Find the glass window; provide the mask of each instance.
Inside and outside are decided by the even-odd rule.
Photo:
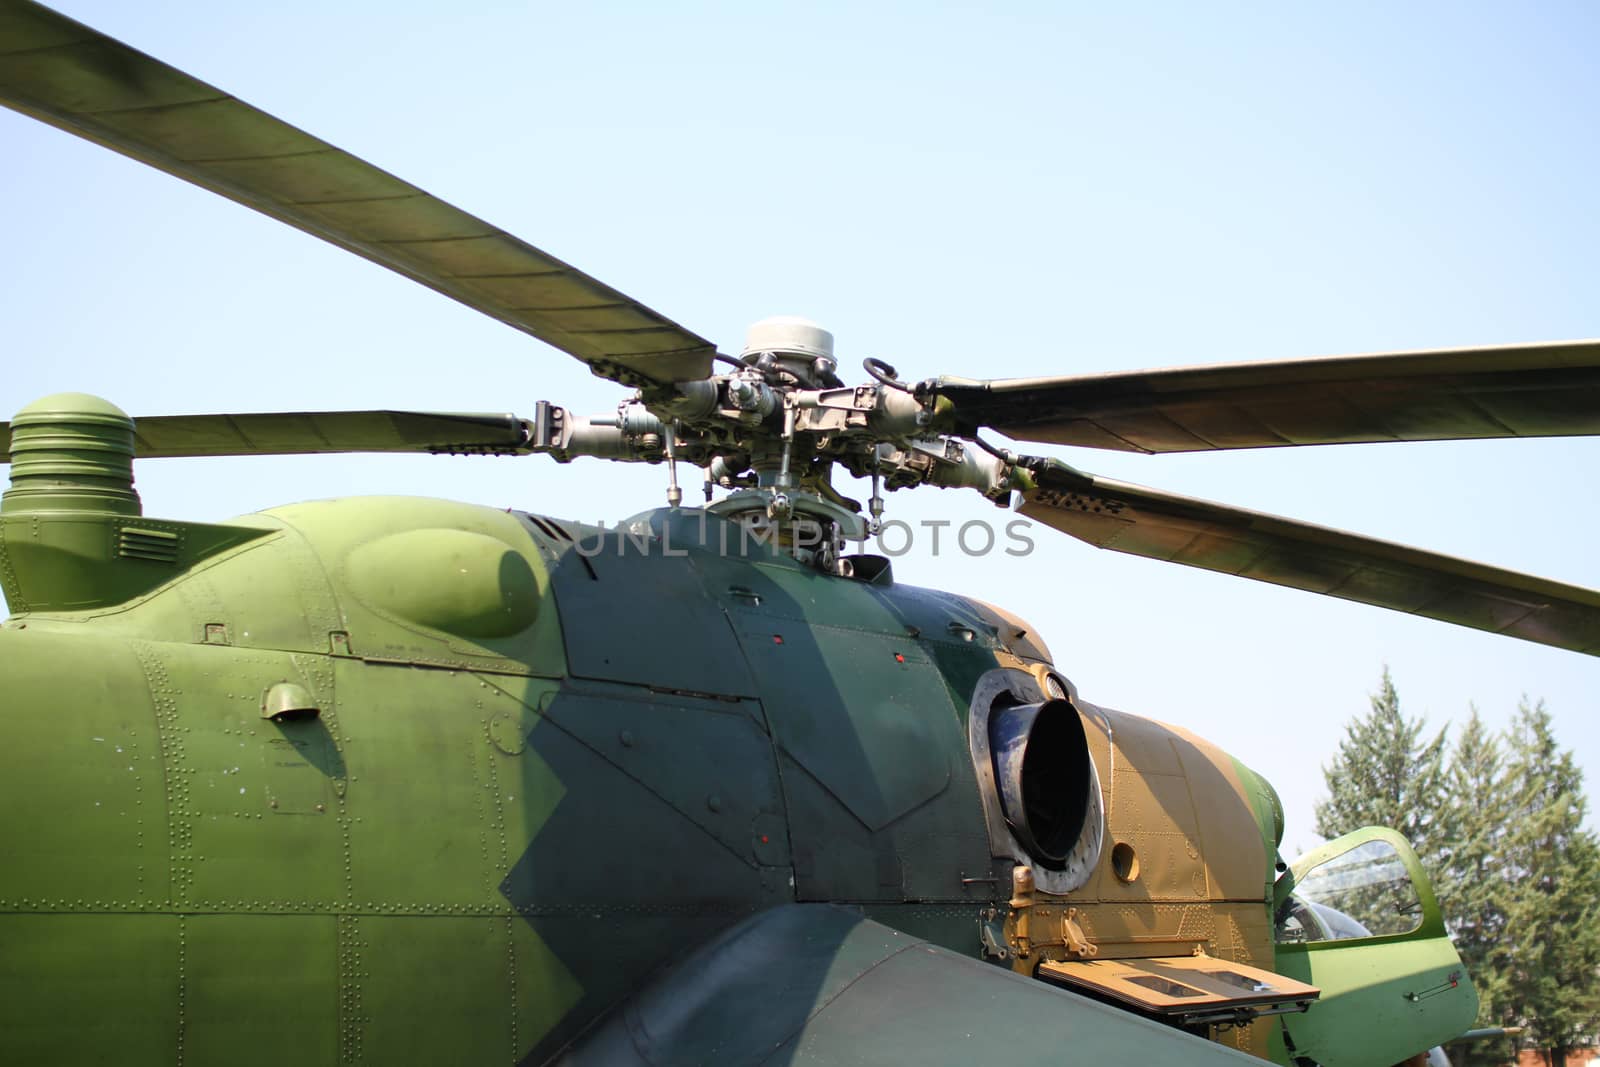
[[[1383,840],[1371,840],[1318,864],[1297,880],[1293,894],[1279,913],[1276,933],[1278,942],[1337,940],[1408,933],[1420,927],[1422,920],[1422,904],[1403,861],[1393,845]]]

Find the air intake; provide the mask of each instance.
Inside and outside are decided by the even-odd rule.
[[[1019,844],[1044,867],[1063,870],[1082,833],[1091,808],[1089,785],[1094,780],[1085,732],[1078,712],[1068,700],[1054,699],[1040,703],[997,707],[990,714],[988,727],[995,778],[1005,818]]]

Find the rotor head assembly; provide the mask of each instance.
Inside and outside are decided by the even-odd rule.
[[[862,540],[874,529],[884,510],[879,488],[901,489],[924,485],[973,488],[1001,504],[1009,503],[1011,490],[1024,481],[1006,454],[982,450],[939,431],[940,404],[933,389],[900,383],[891,367],[879,360],[866,360],[867,382],[849,387],[838,378],[833,335],[814,321],[782,315],[752,324],[739,359],[717,357],[733,369],[700,379],[643,387],[611,413],[584,417],[541,401],[530,428],[529,449],[566,462],[581,456],[652,463],[685,461],[704,469],[708,505],[716,488],[731,493],[712,509],[804,562],[825,570],[835,570],[849,542]],[[860,504],[835,492],[830,477],[835,466],[873,481],[870,524],[862,515]],[[675,476],[669,479],[669,504],[679,499]]]

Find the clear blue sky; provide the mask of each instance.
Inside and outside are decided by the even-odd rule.
[[[61,0],[60,8],[511,230],[736,351],[746,323],[773,313],[809,314],[835,331],[844,367],[876,355],[906,375],[1007,376],[1600,335],[1600,66],[1600,10],[1589,4],[1037,5],[842,4],[218,3]],[[0,410],[64,388],[101,393],[134,413],[389,407],[529,412],[541,397],[590,413],[614,405],[620,392],[557,352],[350,255],[7,111],[0,114]],[[1040,529],[1030,558],[907,557],[900,579],[981,596],[1030,618],[1088,699],[1193,727],[1271,777],[1288,806],[1290,852],[1307,845],[1323,764],[1389,662],[1406,706],[1443,726],[1476,703],[1498,725],[1524,693],[1549,700],[1560,738],[1600,774],[1600,660],[1231,578],[1100,552]],[[1104,474],[1359,531],[1599,587],[1600,440],[1331,447],[1182,458],[1061,451],[1070,463]],[[448,496],[593,521],[627,515],[662,501],[662,473],[577,462],[379,458],[145,462],[138,473],[148,513],[207,520],[305,498],[387,491]],[[890,497],[893,518],[991,518],[981,498],[929,490]]]

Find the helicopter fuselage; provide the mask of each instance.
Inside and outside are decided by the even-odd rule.
[[[793,901],[849,902],[877,921],[938,945],[1021,969],[1011,898],[1016,861],[994,830],[993,776],[975,761],[968,725],[975,691],[996,672],[1063,687],[1042,644],[1021,622],[976,601],[873,579],[823,575],[743,536],[740,528],[699,510],[661,510],[609,530],[439,500],[369,498],[300,504],[236,520],[229,546],[184,567],[161,557],[159,535],[201,543],[208,528],[136,517],[110,519],[105,560],[49,550],[49,521],[30,547],[13,519],[5,552],[14,617],[0,629],[2,821],[0,946],[30,970],[5,976],[8,1042],[58,1055],[115,1047],[129,1064],[257,1046],[279,1058],[538,1062],[562,1049],[668,963],[747,915]],[[1027,963],[1071,953],[1048,908],[1067,905],[1102,958],[1205,953],[1270,968],[1274,848],[1270,788],[1213,746],[1183,731],[1075,701],[1104,800],[1098,844],[1068,892],[1038,896]],[[140,571],[145,592],[116,603],[31,610],[25,564],[42,575],[85,567]],[[1226,1040],[1264,1053],[1264,1026],[1229,1029]]]

